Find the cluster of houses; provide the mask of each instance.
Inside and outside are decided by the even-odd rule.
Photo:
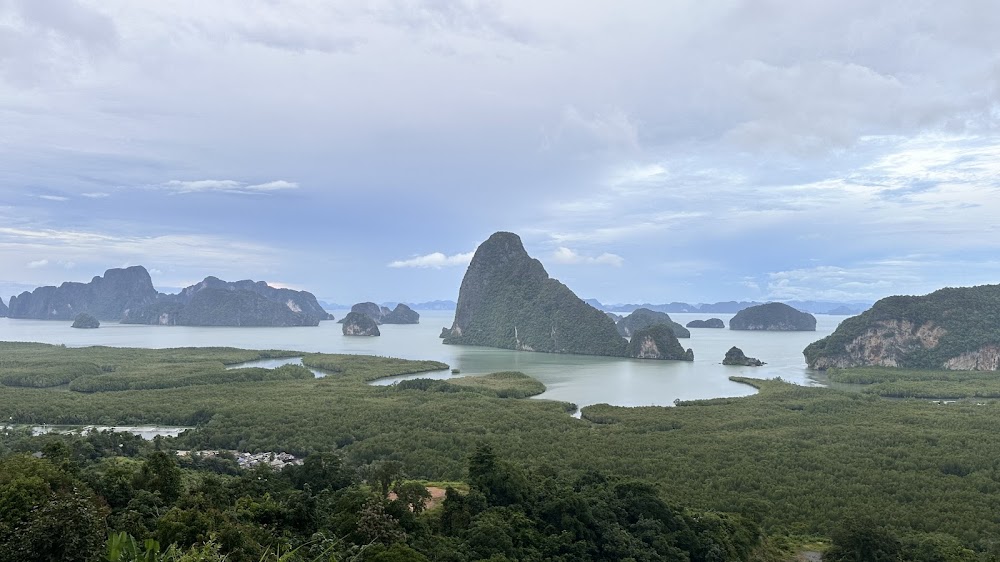
[[[283,452],[261,452],[257,453],[239,452],[232,450],[213,450],[185,451],[177,451],[177,456],[187,456],[198,455],[204,457],[214,457],[224,453],[230,454],[234,456],[240,468],[246,469],[254,467],[262,464],[267,465],[276,470],[280,470],[290,465],[298,465],[302,464],[303,460],[291,454]]]

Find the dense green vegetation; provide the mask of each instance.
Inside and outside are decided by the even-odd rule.
[[[945,288],[923,296],[893,296],[881,300],[860,315],[845,319],[832,334],[808,346],[804,351],[807,363],[816,366],[837,362],[850,366],[866,366],[861,357],[853,357],[846,347],[867,332],[880,331],[879,340],[897,339],[902,340],[893,345],[878,344],[885,347],[881,355],[892,354],[898,366],[915,369],[941,369],[948,360],[968,352],[975,352],[988,345],[1000,345],[1000,284],[963,288]],[[925,326],[942,330],[932,347],[921,344],[915,333]]]
[[[394,385],[395,389],[401,391],[414,389],[431,392],[477,392],[500,398],[525,398],[543,393],[546,389],[542,383],[520,372],[507,371],[478,376],[471,376],[442,380],[424,379],[420,378],[401,381]],[[575,405],[567,405],[567,409],[576,410]]]
[[[177,439],[173,446],[188,449],[227,449],[315,454],[334,451],[346,466],[363,467],[386,462],[399,463],[410,479],[469,481],[468,455],[487,440],[498,458],[519,465],[533,483],[554,475],[557,482],[576,482],[597,470],[614,483],[636,478],[656,485],[656,496],[697,511],[734,513],[759,525],[778,544],[785,535],[836,536],[849,521],[870,516],[904,549],[972,549],[984,560],[1000,553],[1000,523],[994,515],[1000,492],[998,403],[988,400],[939,405],[926,400],[888,400],[872,394],[797,386],[777,381],[736,379],[760,388],[755,396],[679,403],[678,408],[590,406],[583,409],[580,421],[566,414],[571,405],[549,401],[500,398],[503,388],[520,388],[526,381],[515,374],[483,379],[468,391],[457,391],[476,381],[413,381],[385,387],[364,384],[376,378],[446,368],[444,364],[369,357],[305,354],[303,364],[330,372],[326,378],[220,382],[171,388],[83,393],[50,388],[0,386],[0,417],[16,424],[40,423],[113,424],[150,423],[197,426]],[[105,367],[152,365],[147,377],[165,376],[176,368],[195,370],[197,365],[230,364],[267,355],[288,356],[298,354],[225,349],[151,350],[99,348],[70,349],[36,344],[1,344],[0,381],[12,370],[38,366],[38,381],[53,375],[52,365],[91,364],[103,373]],[[975,382],[975,378],[944,380],[919,373],[883,375],[868,372],[854,376],[879,384],[904,382],[924,385],[929,394],[944,385]],[[940,557],[907,555],[910,560],[966,560],[960,556]],[[532,523],[509,531],[519,537],[531,536]],[[406,543],[431,559],[442,559],[416,542]]]
[[[964,371],[916,370],[870,367],[846,370],[830,369],[827,374],[830,381],[838,383],[864,385],[863,391],[887,397],[904,398],[954,399],[979,398],[1000,398],[1000,379],[994,371]]]
[[[568,288],[557,280],[550,278],[540,262],[529,257],[516,234],[500,232],[494,234],[478,248],[463,279],[453,328],[442,333],[444,343],[483,346],[544,352],[618,356],[624,356],[626,342],[618,333],[612,320],[580,299]]]
[[[666,561],[775,560],[779,550],[768,541],[757,524],[737,515],[684,509],[664,500],[652,484],[591,471],[575,477],[552,470],[530,470],[499,458],[489,444],[478,445],[467,459],[467,485],[447,488],[441,505],[427,510],[431,494],[423,483],[407,478],[404,465],[389,459],[354,467],[333,451],[310,454],[302,464],[274,471],[268,467],[238,468],[230,455],[176,455],[156,444],[144,443],[129,435],[104,432],[81,437],[7,435],[0,441],[6,451],[0,459],[0,561],[57,560],[61,561],[284,562],[323,560],[392,561],[569,561],[662,560]],[[44,459],[26,455],[36,450]]]

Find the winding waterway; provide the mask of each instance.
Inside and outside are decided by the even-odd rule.
[[[695,362],[643,360],[522,352],[481,347],[443,345],[438,337],[443,326],[452,324],[452,312],[422,311],[420,325],[382,325],[380,338],[343,337],[340,324],[325,321],[317,327],[257,328],[152,326],[105,323],[97,330],[72,329],[69,322],[0,319],[0,341],[36,341],[77,347],[95,345],[150,348],[224,346],[252,349],[283,349],[310,352],[363,354],[441,361],[461,371],[461,376],[518,369],[543,382],[548,390],[539,397],[567,401],[581,406],[602,403],[625,406],[670,405],[676,400],[685,400],[750,395],[755,389],[729,380],[732,375],[782,379],[802,385],[818,385],[803,362],[802,349],[810,343],[831,333],[845,316],[817,315],[817,332],[751,332],[722,329],[691,329],[692,338],[680,340],[683,346],[694,349]],[[725,352],[735,344],[748,355],[768,362],[764,367],[734,367],[720,365]],[[728,324],[732,315],[680,313],[670,316],[683,325],[694,319],[721,318]],[[448,371],[421,375],[442,378],[453,376]],[[333,311],[338,319],[347,311]],[[395,382],[387,378],[379,384]]]

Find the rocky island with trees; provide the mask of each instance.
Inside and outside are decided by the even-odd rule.
[[[461,284],[454,322],[451,327],[442,329],[441,337],[445,344],[485,346],[526,351],[610,356],[615,357],[637,357],[632,353],[641,353],[644,358],[674,359],[676,354],[668,345],[631,349],[611,317],[582,300],[558,280],[549,277],[541,263],[527,254],[519,237],[511,232],[496,232],[480,245],[475,252]],[[667,329],[673,336],[674,322]],[[683,333],[688,330],[676,325]],[[659,353],[650,352],[654,347]]]
[[[351,308],[351,312],[355,312],[366,315],[370,318],[377,324],[418,324],[420,315],[406,304],[398,302],[393,310],[385,306],[381,306],[373,302],[364,302],[355,304]],[[337,322],[344,323],[344,318]]]
[[[734,330],[792,331],[816,331],[816,320],[814,316],[808,313],[802,312],[784,303],[773,302],[740,310],[730,321],[729,329]]]
[[[380,331],[377,323],[368,315],[358,311],[351,311],[340,321],[342,324],[342,333],[346,336],[381,336]]]
[[[843,320],[831,335],[809,345],[803,352],[808,366],[815,369],[863,367],[901,367],[905,368],[992,371],[1000,368],[1000,285],[984,285],[975,287],[945,288],[923,296],[894,296],[881,299],[865,312]]]
[[[709,318],[711,319],[703,320],[699,319],[690,321],[686,325],[687,328],[704,328],[721,329],[726,327],[724,321],[718,318]]]
[[[71,327],[79,329],[95,329],[100,327],[100,321],[95,317],[87,313],[81,313],[76,316]]]
[[[667,313],[655,311],[645,308],[639,308],[616,322],[616,327],[620,335],[628,338],[632,337],[635,332],[652,326],[656,324],[661,324],[665,325],[669,328],[676,338],[690,338],[690,331],[678,323],[673,321]]]

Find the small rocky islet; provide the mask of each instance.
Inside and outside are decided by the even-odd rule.
[[[686,328],[709,328],[718,329],[725,328],[725,324],[724,321],[718,318],[712,318],[705,320],[700,319],[691,321],[686,324]]]
[[[369,316],[361,312],[355,311],[351,311],[341,320],[342,326],[342,333],[346,336],[367,336],[369,337],[380,336],[380,331],[376,322]]]
[[[745,353],[739,348],[733,345],[727,352],[722,362],[723,365],[736,366],[762,366],[766,363],[756,358],[746,356]]]

